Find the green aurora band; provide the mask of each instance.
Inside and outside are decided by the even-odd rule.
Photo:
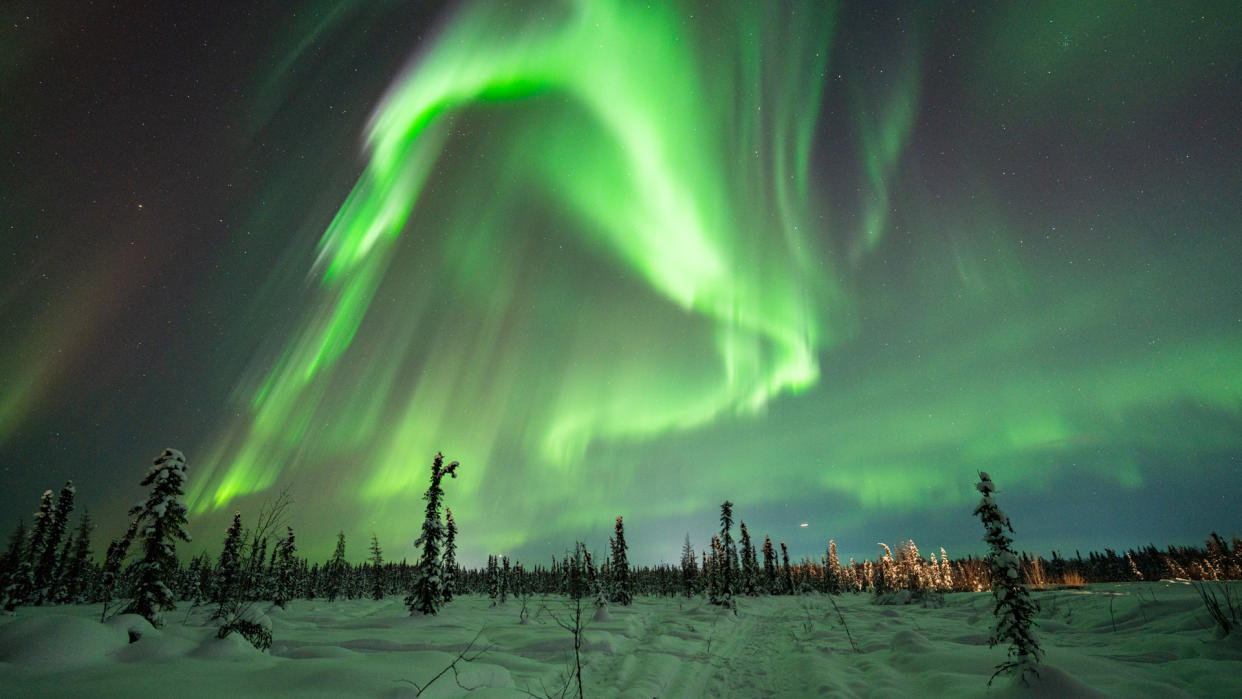
[[[275,361],[262,353],[234,393],[238,416],[193,462],[191,502],[196,513],[218,511],[287,483],[309,480],[310,506],[357,514],[353,527],[394,543],[414,536],[411,515],[437,449],[463,465],[447,496],[459,522],[505,522],[470,527],[473,553],[507,551],[608,524],[617,513],[634,523],[709,511],[726,496],[748,509],[822,498],[854,505],[831,515],[840,527],[869,521],[880,508],[965,507],[974,468],[1013,467],[1003,486],[1049,487],[1080,469],[1129,489],[1141,486],[1154,458],[1237,449],[1242,367],[1238,327],[1217,324],[1228,298],[1206,307],[1193,287],[1138,274],[1153,256],[1212,280],[1229,279],[1228,257],[1208,248],[1167,253],[1132,231],[1163,224],[1118,214],[1106,226],[1127,245],[1085,252],[1078,267],[1051,266],[1058,252],[1032,224],[1028,234],[994,186],[965,172],[958,188],[971,196],[939,206],[929,196],[898,200],[923,84],[918,23],[896,44],[884,79],[834,86],[836,5],[824,2],[791,3],[779,17],[760,3],[713,3],[697,13],[671,4],[576,0],[519,11],[477,2],[459,10],[393,84],[367,126],[365,170],[319,242],[303,307],[273,330],[283,343]],[[844,106],[854,137],[845,155],[823,147],[821,106],[830,98]],[[963,68],[1001,85],[1029,84],[1025,74],[1001,75],[992,58],[966,54]],[[856,192],[843,191],[809,176],[829,168],[856,174]],[[1189,404],[1207,416],[1190,429],[1176,417]],[[905,275],[890,238],[904,225]],[[1034,106],[1051,86],[1035,82],[1026,96]],[[1038,75],[1037,49],[1014,39]],[[1021,33],[996,12],[998,30]],[[757,470],[779,488],[756,487]],[[993,97],[980,91],[981,121]],[[1110,263],[1107,279],[1087,265]]]
[[[806,172],[834,17],[830,4],[809,2],[779,26],[758,7],[739,2],[731,31],[698,36],[692,23],[672,9],[585,0],[519,16],[482,3],[465,10],[393,87],[369,124],[367,168],[318,246],[316,304],[249,402],[250,418],[236,426],[221,451],[200,462],[196,510],[226,506],[233,497],[267,489],[306,455],[344,459],[366,449],[359,499],[407,499],[423,486],[422,456],[442,447],[475,471],[460,488],[470,492],[515,445],[542,467],[541,478],[589,479],[589,472],[575,470],[596,440],[630,440],[703,425],[724,414],[760,412],[774,395],[806,388],[818,379],[817,352],[847,331],[829,322],[847,299],[833,269],[824,265]],[[543,236],[590,250],[613,292],[582,300],[562,285],[579,270],[558,269],[534,244]],[[598,313],[597,303],[638,321],[614,330],[593,325],[541,327],[550,309],[580,306],[572,315]],[[411,215],[434,179],[454,179],[451,207],[432,221]],[[522,227],[523,208],[535,205],[559,223],[550,231]],[[456,175],[464,151],[487,154],[486,167]],[[551,364],[559,378],[552,383],[530,368]],[[461,144],[462,121],[484,132]],[[799,33],[802,44],[787,42],[790,26],[820,28]],[[700,56],[720,56],[734,71],[712,66]],[[416,246],[417,269],[400,262]]]

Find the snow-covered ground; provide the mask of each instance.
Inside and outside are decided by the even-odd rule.
[[[0,619],[0,695],[7,697],[273,697],[415,697],[413,682],[423,686],[475,638],[469,658],[435,682],[422,696],[559,696],[573,670],[573,637],[550,617],[567,620],[565,599],[530,600],[530,620],[519,623],[521,604],[515,600],[491,609],[487,598],[460,597],[435,617],[409,617],[400,600],[293,601],[287,610],[269,611],[275,642],[270,651],[262,654],[237,635],[218,641],[202,610],[172,612],[164,629],[155,631],[140,617],[124,616],[99,624],[100,606],[24,608]],[[943,608],[873,605],[869,594],[834,597],[853,638],[854,648],[827,596],[739,598],[737,615],[695,599],[640,598],[630,607],[612,607],[598,620],[589,604],[582,657],[584,690],[587,697],[1002,696],[1031,693],[1000,678],[988,689],[993,666],[1005,657],[1004,647],[988,648],[992,602],[990,593],[946,594]],[[1063,697],[1107,695],[1129,697],[1242,696],[1242,630],[1219,639],[1195,590],[1184,583],[1096,584],[1083,589],[1033,593],[1041,606],[1039,635],[1048,656],[1035,695]],[[130,644],[131,629],[142,636]]]

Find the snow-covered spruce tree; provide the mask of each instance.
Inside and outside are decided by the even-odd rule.
[[[440,518],[440,509],[443,496],[441,481],[445,475],[455,478],[459,462],[453,461],[446,468],[443,464],[444,456],[438,452],[433,461],[430,487],[423,496],[427,503],[421,535],[415,542],[415,548],[422,546],[422,553],[418,566],[413,589],[405,601],[411,614],[418,613],[434,615],[443,604],[444,589],[441,553],[441,547],[445,534],[444,525]]]
[[[844,587],[841,574],[841,568],[837,552],[835,541],[830,539],[825,566],[825,591],[830,594],[840,594]]]
[[[781,574],[782,578],[781,586],[783,594],[795,595],[795,588],[793,582],[791,565],[786,544],[783,540],[780,544],[783,562]]]
[[[14,606],[36,602],[38,591],[43,585],[37,574],[42,560],[48,536],[54,522],[55,501],[53,492],[49,489],[41,495],[39,510],[34,514],[34,521],[26,550],[26,555],[23,566],[16,578],[15,585],[9,596],[9,603]]]
[[[141,531],[143,546],[143,559],[136,564],[137,579],[133,597],[125,612],[141,615],[157,628],[163,626],[163,612],[175,609],[174,596],[165,581],[171,581],[178,568],[175,552],[175,540],[190,542],[191,537],[185,529],[187,509],[183,502],[186,465],[183,453],[174,449],[167,449],[154,461],[154,465],[140,484],[151,488],[148,498],[131,509],[130,514],[145,523]]]
[[[267,596],[268,578],[264,573],[264,563],[267,557],[268,538],[264,537],[260,538],[257,534],[252,534],[250,553],[243,566],[243,579],[244,599],[253,601]]]
[[[1008,659],[997,666],[989,684],[1000,674],[1016,674],[1022,685],[1028,685],[1038,674],[1038,665],[1044,654],[1032,629],[1038,606],[1031,598],[1028,589],[1022,584],[1019,560],[1011,545],[1013,540],[1004,531],[1013,532],[1008,516],[998,507],[992,496],[997,489],[986,472],[980,472],[976,487],[983,495],[973,514],[980,517],[985,529],[984,539],[990,550],[988,558],[992,591],[995,599],[994,614],[997,622],[989,641],[989,647],[1009,641]]]
[[[593,555],[584,548],[584,570],[586,577],[586,586],[588,593],[594,596],[593,605],[598,609],[606,606],[607,602],[604,594],[603,577],[600,570],[596,565],[593,559]]]
[[[682,590],[685,597],[690,598],[696,593],[697,587],[698,572],[697,559],[688,534],[687,532],[684,542],[681,559]]]
[[[30,532],[20,520],[18,525],[10,537],[5,555],[0,561],[0,606],[7,612],[11,612],[18,606],[25,603],[26,597],[33,588],[33,570],[29,561],[27,550]]]
[[[721,526],[720,543],[722,557],[720,571],[720,587],[722,596],[726,604],[736,592],[736,584],[738,576],[738,568],[737,553],[731,533],[733,518],[733,503],[727,500],[722,503],[720,519]]]
[[[39,559],[35,568],[36,589],[34,602],[38,606],[51,599],[59,578],[60,568],[63,561],[61,547],[67,530],[69,518],[73,510],[75,489],[71,481],[67,481],[57,497]]]
[[[500,556],[501,564],[499,572],[499,604],[505,604],[511,591],[511,577],[510,558],[506,556]]]
[[[764,556],[762,585],[768,594],[778,594],[779,588],[779,582],[777,574],[776,555],[769,535],[765,535],[765,539],[762,550]]]
[[[321,570],[319,565],[316,561],[309,569],[303,580],[303,588],[301,593],[306,600],[314,600],[319,589],[321,578]]]
[[[203,573],[204,567],[210,565],[205,551],[195,556],[181,578],[181,587],[179,592],[181,599],[190,601],[192,609],[201,605],[204,598]]]
[[[713,535],[711,542],[710,554],[705,558],[704,565],[707,598],[712,605],[720,605],[726,603],[721,584],[722,552],[719,535]]]
[[[750,596],[755,596],[758,592],[758,564],[756,551],[744,521],[740,523],[741,545],[741,568],[738,589],[740,593]]]
[[[566,594],[570,599],[577,600],[582,599],[590,592],[589,583],[589,577],[587,572],[588,556],[585,546],[582,542],[576,542],[573,557],[567,556],[563,562],[564,579],[563,586]]]
[[[82,603],[86,601],[86,583],[91,564],[90,538],[93,526],[88,512],[84,510],[80,518],[79,524],[70,546],[66,547],[68,554],[60,577],[52,599],[58,603]]]
[[[443,600],[446,604],[452,601],[453,596],[459,583],[458,578],[458,566],[456,560],[456,543],[457,527],[450,508],[446,507],[446,536],[442,563],[443,579]]]
[[[613,543],[610,573],[611,590],[609,596],[610,602],[626,606],[631,604],[633,597],[632,583],[628,563],[628,545],[625,541],[622,516],[617,516],[615,524],[615,534]]]
[[[326,565],[327,585],[327,596],[330,603],[335,601],[335,598],[345,592],[348,565],[345,559],[346,551],[346,544],[344,531],[340,531],[335,549],[332,557]]]
[[[370,560],[372,565],[372,579],[371,596],[374,601],[381,601],[384,597],[383,558],[381,546],[379,545],[377,535],[373,532],[370,550],[371,556]]]
[[[238,510],[234,515],[233,520],[227,532],[216,568],[216,573],[213,578],[210,599],[219,605],[212,618],[227,617],[234,612],[240,600],[242,528],[241,514]]]
[[[498,556],[489,554],[486,569],[486,579],[489,599],[491,600],[490,607],[496,606],[499,593],[499,575]]]
[[[295,578],[297,571],[297,561],[294,556],[296,549],[294,533],[291,527],[286,526],[287,535],[278,541],[274,550],[273,563],[273,604],[282,609],[286,608],[286,603],[295,595]]]
[[[0,577],[9,575],[16,567],[18,563],[26,554],[26,548],[29,536],[29,531],[25,525],[24,520],[19,520],[18,525],[10,535],[6,547],[5,553],[0,558]]]
[[[940,552],[941,556],[940,563],[940,579],[942,587],[939,591],[946,592],[952,591],[953,587],[952,569],[945,550],[942,546]]]
[[[925,577],[923,573],[924,562],[914,541],[910,539],[901,543],[899,551],[899,579],[903,587],[913,592],[920,592],[927,587]]]
[[[103,609],[101,613],[101,620],[106,618],[109,605],[122,569],[123,564],[133,540],[136,538],[141,519],[132,519],[125,534],[121,537],[112,540],[106,553],[105,559],[99,579],[99,587],[96,595],[103,603]]]

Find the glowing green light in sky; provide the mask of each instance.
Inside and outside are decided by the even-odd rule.
[[[482,4],[463,11],[391,89],[369,123],[367,167],[320,242],[314,305],[251,399],[251,418],[236,425],[197,494],[199,510],[269,486],[304,453],[348,455],[365,476],[359,494],[364,499],[394,497],[422,482],[421,455],[442,447],[476,468],[503,468],[501,444],[559,474],[576,468],[593,442],[640,438],[701,425],[727,413],[752,414],[780,393],[803,390],[818,379],[817,351],[846,330],[824,324],[846,299],[825,252],[806,173],[831,36],[833,10],[826,2],[796,7],[794,20],[805,30],[791,37],[763,10],[738,4],[738,17],[709,31],[671,8],[592,0],[556,6],[556,11],[520,13]],[[589,252],[597,292],[576,292],[572,271],[548,258],[566,246]],[[890,167],[897,143],[876,143],[878,168]],[[574,320],[541,327],[547,316],[611,321]],[[419,215],[424,198],[437,217]],[[462,162],[481,153],[482,166]]]
[[[362,172],[298,274],[307,273],[305,291],[276,329],[277,351],[260,350],[233,398],[236,417],[195,461],[192,501],[200,514],[285,483],[302,483],[313,506],[355,518],[341,525],[397,542],[414,531],[410,513],[437,450],[470,467],[447,495],[474,551],[557,546],[621,513],[631,522],[669,522],[711,511],[725,498],[771,513],[846,503],[821,517],[835,525],[870,523],[893,511],[967,510],[975,470],[1009,469],[1005,487],[1040,489],[1084,474],[1129,489],[1151,482],[1153,463],[1237,448],[1235,424],[1242,401],[1232,261],[1236,235],[1207,214],[1189,231],[1179,207],[1152,207],[1135,216],[1132,200],[1075,179],[1108,152],[1070,128],[1051,139],[1008,99],[1041,101],[1064,83],[1033,83],[973,49],[927,64],[937,49],[935,13],[840,19],[884,36],[838,42],[834,4],[707,3],[696,10],[613,0],[579,0],[509,8],[487,2],[469,4],[446,23],[391,86],[367,124]],[[961,29],[985,46],[995,31],[1023,24],[998,10]],[[949,90],[956,71],[987,77]],[[1062,168],[1044,150],[1073,161]],[[1052,50],[1033,40],[1023,51]]]

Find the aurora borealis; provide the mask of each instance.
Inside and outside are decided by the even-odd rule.
[[[792,554],[817,554],[832,537],[847,555],[871,555],[874,541],[905,538],[963,553],[982,547],[969,515],[975,471],[990,471],[1025,549],[1184,543],[1242,528],[1242,196],[1242,12],[1234,2],[1175,7],[1035,2],[976,8],[908,3],[653,3],[565,1],[455,4],[302,2],[236,14],[131,6],[67,16],[50,4],[5,9],[4,99],[3,278],[0,284],[0,479],[5,517],[29,516],[40,492],[72,477],[95,518],[116,529],[152,454],[173,445],[188,455],[192,533],[214,547],[234,509],[251,512],[287,484],[303,550],[325,557],[338,528],[360,545],[374,530],[391,557],[413,549],[431,457],[439,450],[463,465],[447,491],[468,561],[497,551],[546,559],[583,538],[602,541],[620,513],[638,561],[675,560],[684,532],[702,546],[726,497],[753,532],[789,541]]]

